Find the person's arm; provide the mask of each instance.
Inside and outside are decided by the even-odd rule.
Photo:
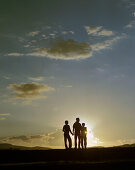
[[[63,132],[65,132],[65,126],[63,126]]]
[[[73,134],[75,130],[75,125],[73,123]]]
[[[69,131],[73,136],[74,134],[71,130],[69,125]]]
[[[85,134],[87,134],[87,127],[85,127]]]
[[[82,125],[80,123],[80,133],[82,129]]]

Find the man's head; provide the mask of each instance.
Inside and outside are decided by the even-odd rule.
[[[78,122],[79,124],[80,120],[79,118],[78,118],[76,118],[76,122]]]
[[[85,123],[82,123],[82,126],[85,127]]]
[[[66,120],[65,123],[65,125],[68,125],[68,120]]]

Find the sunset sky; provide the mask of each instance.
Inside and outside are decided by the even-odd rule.
[[[71,128],[77,117],[88,126],[88,140],[89,146],[100,145],[105,146],[120,145],[126,143],[135,143],[135,4],[134,0],[20,0],[1,0],[0,3],[0,142],[29,146],[42,146],[59,147],[64,146],[62,129],[65,120],[69,120]]]

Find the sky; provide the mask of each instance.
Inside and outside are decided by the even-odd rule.
[[[0,142],[8,143],[27,146],[47,146],[59,148],[64,146],[62,129],[65,120],[69,120],[70,129],[78,116],[81,122],[85,122],[88,129],[88,146],[112,146],[135,142],[135,126],[134,122],[135,118],[135,75],[135,58],[134,56],[135,50],[134,46],[135,42],[135,2],[132,0],[45,0],[25,0],[21,1],[15,0],[1,0],[0,11]]]

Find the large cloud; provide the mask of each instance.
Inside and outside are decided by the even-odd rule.
[[[14,90],[14,98],[27,99],[32,99],[46,97],[42,95],[41,92],[45,91],[47,91],[45,92],[50,91],[55,89],[49,86],[44,84],[34,83],[23,83],[21,84],[11,84],[7,87],[9,88],[13,90]]]
[[[92,56],[91,48],[89,44],[90,43],[84,42],[78,42],[72,39],[56,39],[52,42],[51,42],[47,48],[35,48],[35,50],[33,52],[24,54],[20,53],[8,53],[9,56],[22,56],[24,55],[29,56],[44,57],[48,57],[54,59],[72,60],[84,59]]]
[[[35,52],[27,54],[33,56],[46,56],[50,58],[59,59],[69,60],[74,59],[82,59],[90,57],[92,55],[90,45],[88,43],[84,42],[78,42],[74,40],[70,39],[65,40],[63,39],[57,39],[53,42],[52,42],[48,48],[37,48]]]

